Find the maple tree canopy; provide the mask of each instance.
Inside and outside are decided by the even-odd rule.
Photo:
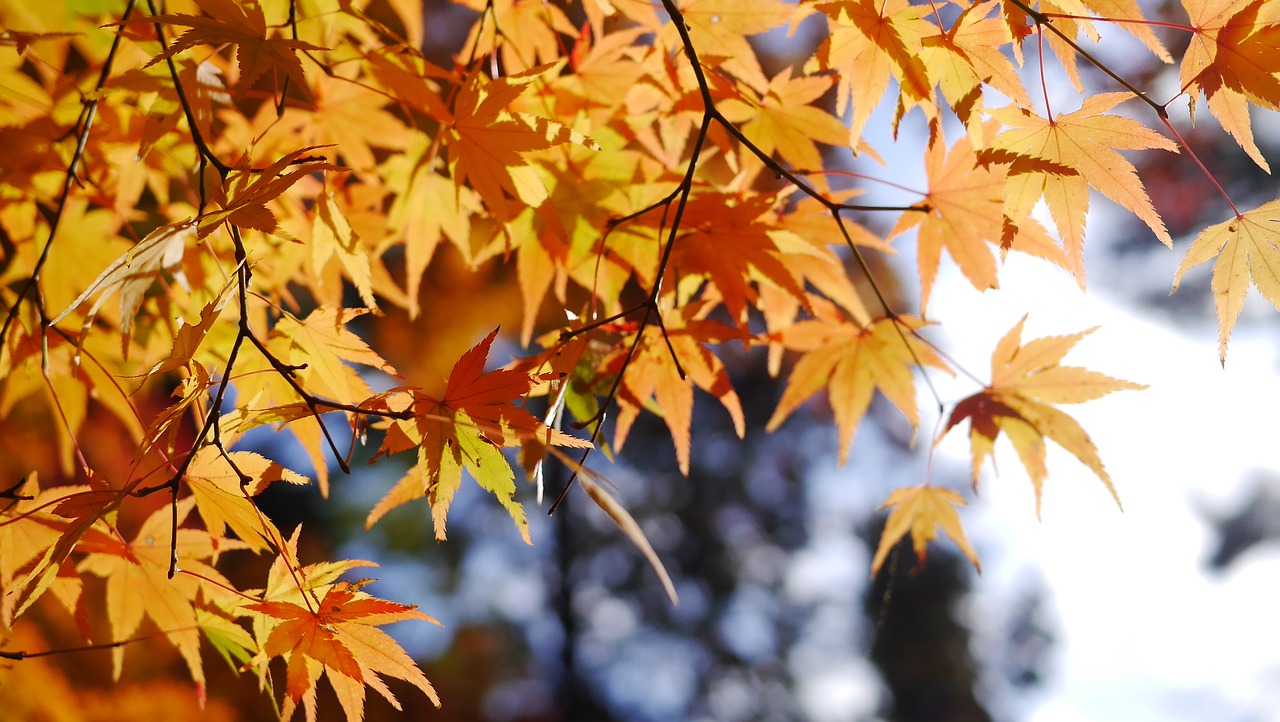
[[[342,575],[369,562],[300,560],[298,528],[286,536],[255,502],[273,484],[311,485],[328,496],[332,464],[349,473],[353,445],[372,437],[377,459],[403,454],[408,470],[367,514],[368,526],[402,504],[425,508],[437,540],[446,540],[451,504],[463,484],[477,483],[503,507],[526,543],[528,506],[544,502],[542,463],[550,456],[575,474],[549,509],[580,485],[650,562],[674,603],[676,590],[653,546],[591,465],[592,453],[621,453],[639,416],[660,415],[683,473],[696,453],[693,401],[706,394],[741,437],[748,424],[729,363],[759,363],[787,380],[766,427],[776,430],[814,398],[827,400],[842,464],[877,393],[917,427],[920,379],[950,373],[973,381],[972,394],[952,402],[941,435],[968,423],[974,489],[999,437],[1008,439],[1035,486],[1038,513],[1051,439],[1096,475],[1119,503],[1095,443],[1062,407],[1142,385],[1061,363],[1087,332],[1023,339],[1036,320],[1024,318],[994,348],[989,381],[953,362],[931,327],[947,322],[937,274],[952,264],[977,290],[996,288],[1008,253],[1027,254],[1059,267],[1084,289],[1088,210],[1103,201],[1134,215],[1159,243],[1174,243],[1131,158],[1158,154],[1222,196],[1214,223],[1196,236],[1173,281],[1210,260],[1222,358],[1249,287],[1280,306],[1280,200],[1238,209],[1187,142],[1185,103],[1202,104],[1253,164],[1269,169],[1251,128],[1251,109],[1280,110],[1280,1],[1180,0],[1149,21],[1134,0],[580,0],[461,0],[469,25],[460,46],[433,47],[416,0],[180,0],[113,3],[49,0],[0,4],[0,468],[0,653],[12,666],[45,651],[17,644],[24,616],[59,605],[74,614],[89,648],[110,647],[115,676],[149,637],[176,649],[203,705],[207,689],[201,651],[211,647],[281,700],[280,716],[316,715],[319,679],[327,677],[348,720],[361,720],[368,688],[399,705],[384,679],[402,679],[439,705],[433,686],[381,625],[431,618],[410,605],[378,599]],[[978,565],[960,522],[964,496],[923,479],[888,496],[889,520],[871,565],[874,573],[908,532],[920,558],[940,530]],[[902,186],[872,120],[883,105],[892,128],[926,137],[923,187]],[[1098,43],[1131,42],[1177,81],[1169,97],[1095,56]],[[295,438],[314,468],[299,470],[236,443],[263,428]],[[884,259],[914,243],[919,297],[896,290]],[[799,48],[785,67],[758,53],[763,36]],[[227,566],[257,554],[267,579],[246,583]],[[901,202],[860,204],[859,192],[876,184]]]

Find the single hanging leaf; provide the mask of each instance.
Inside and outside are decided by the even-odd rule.
[[[1176,291],[1185,272],[1215,257],[1212,286],[1219,322],[1220,362],[1224,364],[1230,335],[1243,306],[1250,285],[1256,286],[1266,299],[1280,310],[1280,200],[1276,200],[1204,230],[1196,237],[1175,274],[1172,291]]]
[[[955,507],[965,505],[964,499],[954,491],[924,485],[894,490],[880,509],[893,509],[887,520],[871,566],[872,577],[877,575],[885,559],[895,546],[910,531],[915,552],[920,564],[924,563],[928,543],[936,539],[939,528],[957,545],[980,573],[981,567],[977,554],[965,534]]]
[[[1079,403],[1096,399],[1118,390],[1140,390],[1147,386],[1114,378],[1079,367],[1062,366],[1059,362],[1072,347],[1092,330],[1064,336],[1040,338],[1021,345],[1021,332],[1026,319],[1025,315],[997,345],[992,357],[992,382],[984,391],[963,400],[954,409],[938,441],[955,426],[966,419],[971,421],[972,477],[976,489],[982,464],[987,456],[993,456],[995,440],[1002,431],[1014,446],[1032,481],[1039,516],[1043,482],[1047,476],[1045,438],[1051,439],[1071,453],[1099,477],[1119,506],[1119,499],[1092,440],[1072,417],[1055,408],[1052,404]]]
[[[637,547],[658,575],[664,589],[673,605],[679,605],[679,598],[674,585],[665,567],[649,542],[640,526],[626,509],[610,495],[601,483],[597,482],[595,473],[571,460],[563,457],[564,462],[577,473],[578,480],[588,495],[617,525],[622,533]]]

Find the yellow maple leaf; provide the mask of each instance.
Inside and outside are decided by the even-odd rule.
[[[917,319],[907,317],[878,319],[865,326],[832,317],[817,320],[801,321],[781,332],[783,341],[788,348],[805,352],[792,371],[786,388],[766,428],[773,432],[800,404],[825,387],[834,413],[840,444],[839,463],[846,463],[855,432],[877,388],[904,414],[914,427],[918,421],[912,365],[923,364],[946,370],[947,366],[929,347],[911,335],[911,330],[923,324]]]
[[[954,491],[924,485],[893,490],[881,509],[894,508],[887,520],[872,562],[872,576],[876,575],[891,550],[909,531],[915,552],[920,563],[924,562],[928,542],[935,540],[939,528],[952,539],[980,573],[981,569],[978,557],[963,530],[955,507],[965,505],[963,498]]]
[[[52,320],[50,324],[57,324],[87,300],[96,295],[96,299],[85,316],[84,328],[91,326],[98,312],[107,299],[116,291],[120,292],[121,332],[128,340],[135,315],[143,302],[145,293],[164,273],[171,273],[180,284],[187,284],[181,266],[187,243],[194,230],[192,221],[186,221],[164,225],[151,232],[147,237],[114,261],[96,277],[83,292]]]
[[[968,6],[949,29],[937,28],[922,38],[923,48],[921,56],[931,78],[936,78],[940,90],[960,120],[973,135],[980,128],[984,107],[984,85],[989,86],[1013,100],[1018,107],[1026,107],[1030,103],[1016,67],[1003,50],[1011,37],[1007,26],[1001,19],[987,16],[993,8],[999,4],[998,0],[989,0]]]
[[[687,24],[688,31],[703,63],[716,66],[734,75],[758,91],[762,91],[768,86],[768,81],[747,38],[787,24],[797,16],[797,7],[779,0],[689,0],[682,4],[681,11]],[[669,24],[663,28],[662,37],[665,42],[678,46],[673,27]]]
[[[775,153],[794,168],[805,170],[816,170],[823,167],[821,154],[814,141],[839,148],[848,144],[848,130],[841,121],[824,109],[811,105],[831,88],[835,80],[832,76],[805,75],[793,77],[791,68],[787,68],[771,79],[766,92],[758,99],[747,89],[741,97],[727,99],[716,106],[731,122],[742,123],[741,130],[764,154],[771,155]]]
[[[995,439],[1002,431],[1009,438],[1027,470],[1035,490],[1037,511],[1039,515],[1043,482],[1047,475],[1045,438],[1049,438],[1071,453],[1099,477],[1119,506],[1118,495],[1091,439],[1073,418],[1051,405],[1089,401],[1119,390],[1139,390],[1147,387],[1079,367],[1061,366],[1059,362],[1075,344],[1095,329],[1063,336],[1047,337],[1021,344],[1021,333],[1026,320],[1025,315],[997,345],[992,357],[992,382],[985,390],[961,401],[953,410],[938,440],[966,418],[971,421],[972,478],[976,488],[981,467],[987,456],[993,456]]]
[[[1078,111],[1045,118],[1025,109],[1008,106],[991,110],[991,115],[1009,127],[992,141],[993,157],[1004,161],[1003,152],[1013,155],[1006,190],[1005,216],[1015,228],[1029,217],[1039,199],[1043,196],[1066,249],[1068,267],[1083,288],[1084,282],[1083,250],[1085,222],[1089,204],[1090,186],[1141,218],[1165,245],[1172,247],[1172,240],[1150,200],[1133,165],[1116,151],[1156,148],[1177,152],[1177,145],[1134,120],[1105,113],[1133,95],[1126,93],[1109,93],[1087,97]]]
[[[1255,285],[1267,300],[1280,309],[1280,199],[1205,229],[1196,237],[1175,274],[1173,292],[1177,289],[1185,272],[1215,257],[1212,285],[1219,321],[1220,362],[1224,364],[1230,334],[1242,309],[1250,284]]]
[[[256,453],[245,451],[237,451],[226,454],[209,445],[198,450],[187,470],[186,481],[206,528],[213,537],[220,539],[226,536],[228,528],[252,550],[259,552],[276,548],[281,536],[269,519],[257,509],[251,499],[277,480],[297,485],[308,485],[308,479]],[[248,480],[239,478],[242,473]]]
[[[851,103],[853,112],[850,128],[851,147],[856,149],[864,127],[888,88],[891,77],[899,83],[898,119],[910,105],[931,101],[932,85],[922,55],[924,36],[936,33],[936,26],[924,18],[931,12],[926,5],[914,5],[906,0],[837,0],[816,5],[817,9],[830,16],[831,36],[818,51],[816,59],[824,68],[837,70],[840,78],[837,112],[842,115]]]
[[[193,602],[199,589],[230,584],[215,569],[202,562],[213,556],[215,551],[211,535],[205,530],[178,528],[175,542],[171,514],[176,514],[178,525],[184,521],[194,505],[194,500],[189,497],[176,502],[174,509],[162,507],[147,518],[131,541],[125,540],[119,533],[109,534],[98,531],[86,535],[78,550],[89,553],[78,565],[79,570],[106,579],[106,611],[113,640],[125,640],[135,635],[144,618],[149,618],[181,654],[197,686],[202,689],[205,681],[199,649],[199,631]],[[124,647],[113,649],[114,678],[119,679],[122,670]],[[199,573],[168,578],[172,557],[182,569]],[[237,548],[224,539],[219,549]]]

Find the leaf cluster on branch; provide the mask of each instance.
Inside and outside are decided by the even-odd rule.
[[[403,477],[368,514],[369,526],[401,504],[425,504],[437,539],[445,540],[451,500],[468,477],[494,496],[530,542],[517,470],[541,490],[545,456],[565,464],[676,592],[644,534],[587,464],[592,451],[619,452],[642,413],[662,416],[681,470],[689,473],[695,388],[715,398],[742,435],[747,422],[723,352],[746,348],[788,381],[767,428],[774,430],[814,396],[830,400],[842,464],[877,391],[917,426],[917,381],[929,370],[972,378],[973,394],[953,404],[943,432],[968,421],[975,482],[999,435],[1008,438],[1041,496],[1048,438],[1069,451],[1119,499],[1090,436],[1058,406],[1141,386],[1059,363],[1084,333],[1022,341],[1025,318],[995,347],[990,382],[977,378],[931,341],[939,268],[951,262],[977,290],[995,288],[1007,253],[1026,253],[1060,267],[1083,287],[1086,219],[1097,194],[1134,214],[1167,246],[1173,242],[1126,152],[1167,152],[1221,195],[1224,220],[1200,233],[1176,274],[1211,260],[1222,356],[1250,285],[1280,305],[1280,201],[1239,210],[1186,142],[1169,110],[1177,100],[1201,102],[1255,164],[1268,168],[1250,127],[1251,108],[1280,109],[1280,4],[1261,0],[1183,0],[1149,21],[1134,0],[660,0],[460,0],[473,12],[461,46],[429,48],[422,4],[411,0],[129,0],[111,15],[92,14],[104,4],[49,1],[0,7],[0,276],[0,421],[10,482],[0,498],[0,635],[39,605],[58,604],[82,618],[88,648],[111,648],[117,678],[131,643],[158,635],[178,650],[203,698],[205,644],[273,690],[272,659],[285,660],[281,715],[315,714],[319,677],[327,676],[348,719],[362,719],[366,687],[397,703],[382,678],[402,678],[439,703],[427,679],[379,625],[429,616],[339,579],[363,561],[301,562],[296,531],[287,538],[254,502],[272,483],[311,484],[329,494],[331,462],[349,473],[354,444],[375,435],[379,456],[412,455]],[[498,265],[514,276],[518,359],[494,369],[495,320],[466,332],[484,339],[460,355],[433,328],[483,302],[488,286],[442,300],[429,272],[434,261],[474,274]],[[977,564],[956,512],[964,497],[924,482],[898,491],[872,570],[908,531],[920,555],[940,528]],[[853,173],[852,157],[882,158],[868,131],[881,104],[893,127],[919,122],[927,133],[926,188],[903,188],[891,172]],[[453,365],[446,379],[406,378],[361,328],[392,315],[418,324],[417,354]],[[1099,46],[1130,37],[1157,63],[1176,64],[1177,91],[1161,99],[1094,55]],[[314,466],[314,479],[235,444],[260,426],[291,434]],[[907,233],[915,237],[918,305],[887,292],[883,260]],[[802,26],[818,34],[800,62],[774,70],[758,50]],[[238,554],[272,559],[263,587],[243,589],[223,573]],[[1079,99],[1069,110],[1050,105],[1049,54]],[[857,202],[869,183],[900,191],[899,206]],[[43,651],[0,650],[14,665]]]

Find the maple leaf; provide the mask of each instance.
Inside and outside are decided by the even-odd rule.
[[[832,87],[835,79],[830,76],[808,76],[792,77],[792,68],[786,68],[770,80],[766,93],[758,99],[746,92],[739,98],[732,98],[716,104],[725,118],[741,125],[740,130],[767,156],[775,153],[794,168],[809,170],[823,168],[821,154],[814,142],[839,147],[848,144],[848,130],[837,118],[825,110],[811,105]]]
[[[687,24],[689,33],[704,63],[719,67],[741,79],[758,91],[763,91],[768,83],[747,37],[765,32],[790,22],[797,16],[796,7],[778,0],[689,0],[682,4],[681,11]],[[662,29],[663,41],[670,45],[679,45],[673,27],[669,24]]]
[[[323,170],[342,170],[338,166],[306,156],[315,147],[303,147],[295,150],[281,157],[264,169],[240,169],[230,174],[224,186],[215,187],[215,197],[222,209],[207,212],[199,218],[198,237],[203,239],[224,222],[268,233],[276,232],[278,221],[266,204],[281,195],[300,179]]]
[[[228,527],[253,551],[264,551],[278,547],[281,536],[269,519],[257,509],[251,499],[278,480],[297,485],[308,485],[308,479],[256,453],[244,451],[234,451],[225,455],[215,447],[207,446],[197,451],[187,470],[186,481],[208,532],[215,538],[225,537]]]
[[[686,204],[684,225],[693,231],[678,238],[671,254],[671,267],[681,274],[704,274],[715,285],[731,318],[740,323],[745,320],[747,305],[755,303],[756,295],[751,282],[754,277],[767,281],[790,293],[803,303],[807,303],[804,290],[784,263],[777,244],[769,232],[768,215],[776,202],[773,196],[748,195],[736,197],[712,193],[701,193]]]
[[[135,246],[118,258],[99,274],[89,286],[49,323],[56,324],[69,315],[90,297],[98,296],[85,315],[84,328],[91,326],[101,307],[114,292],[119,291],[121,316],[120,329],[125,341],[122,347],[127,348],[135,316],[144,301],[145,294],[152,284],[169,274],[181,285],[188,285],[181,267],[187,243],[193,232],[193,221],[188,220],[162,226],[153,231]]]
[[[390,159],[382,168],[388,186],[401,189],[394,197],[386,219],[393,233],[404,238],[406,285],[410,318],[416,318],[421,311],[420,293],[423,275],[434,256],[437,245],[446,238],[465,256],[470,252],[471,220],[482,208],[471,188],[457,186],[453,180],[439,173],[432,165],[432,139],[422,134],[416,134],[410,139],[405,152]]]
[[[936,26],[924,19],[930,11],[927,6],[914,6],[907,0],[839,0],[814,6],[830,17],[831,35],[815,56],[822,66],[839,72],[839,91],[837,113],[842,115],[851,104],[853,109],[850,131],[851,147],[857,148],[864,127],[886,91],[891,78],[898,81],[900,89],[899,118],[906,108],[905,102],[921,103],[930,99],[933,86],[921,54],[924,36],[936,33]]]
[[[603,364],[603,375],[610,378],[626,370],[618,394],[619,411],[614,434],[614,447],[621,449],[640,410],[646,408],[662,416],[672,436],[680,471],[687,476],[689,470],[692,417],[695,386],[715,396],[730,415],[736,433],[741,438],[746,430],[740,399],[733,387],[723,363],[706,345],[743,338],[743,333],[718,321],[701,317],[711,310],[712,304],[696,301],[664,315],[663,326],[652,324],[647,327],[637,349],[628,363],[626,351],[636,336],[633,332]]]
[[[1266,299],[1280,310],[1280,199],[1205,229],[1196,237],[1176,272],[1173,283],[1173,291],[1177,290],[1183,276],[1190,269],[1216,257],[1212,278],[1212,286],[1219,323],[1220,362],[1225,365],[1227,346],[1232,330],[1241,311],[1250,285],[1256,286]]]
[[[1276,74],[1280,65],[1280,5],[1262,0],[1252,0],[1248,2],[1221,0],[1183,0],[1194,34],[1184,54],[1180,68],[1180,83],[1185,91],[1203,93],[1214,116],[1258,165],[1269,172],[1269,167],[1254,139],[1249,114],[1251,104],[1280,111],[1280,77]]]
[[[272,331],[273,349],[288,344],[282,355],[282,360],[296,367],[304,367],[300,374],[303,381],[332,399],[343,403],[354,404],[364,400],[369,394],[368,386],[354,369],[342,362],[356,363],[378,369],[395,378],[399,378],[399,373],[367,345],[365,341],[346,327],[348,323],[369,312],[365,310],[322,306],[315,309],[303,321],[286,313]]]
[[[998,284],[995,260],[987,244],[1000,242],[1003,231],[1002,214],[1007,166],[996,164],[980,165],[969,138],[962,138],[948,152],[941,136],[926,152],[925,165],[930,187],[923,202],[928,208],[927,212],[909,211],[902,216],[889,234],[890,239],[916,225],[920,226],[917,236],[917,261],[921,282],[921,309],[927,309],[943,249],[947,251],[973,286],[980,290],[996,288]]]
[[[537,207],[547,199],[547,190],[535,167],[524,158],[522,154],[566,143],[571,143],[598,148],[586,135],[543,117],[509,111],[509,106],[536,81],[552,69],[554,65],[543,65],[524,72],[484,82],[478,71],[470,75],[458,90],[449,135],[455,184],[460,188],[467,182],[499,220],[510,220],[516,212],[507,198],[515,198],[526,206]]]
[[[19,484],[7,490],[12,501],[0,507],[0,549],[5,550],[0,556],[0,614],[0,627],[11,628],[18,609],[35,600],[23,593],[29,581],[41,574],[40,562],[65,534],[67,523],[65,518],[49,511],[58,507],[58,502],[72,495],[90,491],[90,487],[83,485],[64,485],[41,489],[36,475],[33,471]],[[81,585],[78,577],[61,577],[59,565],[50,572],[48,586],[70,611],[74,612]]]
[[[76,485],[56,487],[40,498],[44,502],[58,501],[49,510],[48,514],[35,514],[35,508],[26,513],[20,512],[9,523],[29,520],[57,531],[53,538],[38,532],[28,541],[40,544],[40,555],[32,562],[23,565],[30,570],[19,576],[14,574],[14,584],[4,586],[3,613],[10,619],[18,617],[48,590],[55,587],[55,583],[70,563],[70,556],[90,533],[103,524],[103,519],[117,512],[125,494],[113,489],[105,488],[101,478],[91,477],[89,486]],[[33,530],[28,523],[23,535],[30,535]],[[34,481],[30,481],[29,488],[35,493]]]
[[[373,274],[368,251],[332,195],[324,192],[316,202],[316,213],[312,230],[312,265],[319,271],[331,257],[336,256],[354,285],[366,307],[372,311],[378,310],[373,288]]]
[[[923,325],[918,319],[907,317],[878,319],[865,326],[845,321],[833,313],[824,313],[818,319],[801,321],[780,332],[786,348],[805,352],[792,370],[782,396],[766,427],[768,431],[776,430],[796,408],[823,388],[827,388],[836,423],[840,447],[839,461],[843,465],[847,460],[855,432],[877,388],[903,413],[914,427],[919,423],[911,365],[926,365],[947,370],[946,364],[925,344],[913,336],[913,330]]]
[[[942,530],[961,550],[980,572],[981,568],[976,552],[965,535],[955,507],[965,505],[964,499],[954,491],[924,485],[894,490],[882,506],[881,510],[893,508],[886,522],[876,551],[871,564],[872,577],[877,575],[883,563],[898,541],[910,532],[915,553],[921,566],[925,560],[928,542],[936,540],[938,528]]]
[[[178,529],[176,542],[173,537],[171,513],[176,513],[180,525],[196,503],[189,497],[176,502],[173,511],[167,504],[153,513],[143,522],[132,542],[116,534],[97,533],[86,537],[79,550],[90,552],[78,566],[80,570],[106,579],[106,609],[113,640],[132,638],[145,617],[151,620],[180,653],[198,687],[204,689],[204,676],[199,650],[199,630],[192,602],[198,589],[208,583],[187,574],[169,579],[171,555],[175,555],[179,567],[199,572],[200,577],[229,585],[217,571],[201,562],[214,554],[212,538],[206,530]],[[116,680],[120,677],[125,649],[117,646],[113,651],[113,673]]]
[[[365,686],[373,687],[399,711],[402,707],[379,676],[403,679],[418,688],[438,707],[440,701],[431,684],[404,650],[378,626],[404,620],[437,621],[413,607],[371,597],[349,583],[337,583],[327,589],[322,599],[306,606],[290,602],[266,601],[247,604],[244,609],[281,620],[271,630],[261,648],[266,657],[281,657],[287,660],[286,686],[281,718],[287,722],[301,703],[309,720],[316,717],[316,684],[323,673],[328,677],[349,722],[358,722],[364,718]]]
[[[576,29],[560,7],[535,0],[469,0],[465,4],[478,13],[492,14],[494,25],[503,31],[495,32],[481,24],[473,26],[471,33],[459,52],[459,57],[476,57],[500,51],[503,65],[510,72],[521,72],[540,64],[553,62],[562,57],[564,48],[559,34],[573,34]]]
[[[994,454],[994,442],[1002,431],[1014,446],[1032,481],[1039,516],[1043,482],[1047,476],[1045,438],[1052,439],[1097,475],[1119,505],[1119,497],[1090,437],[1073,418],[1051,405],[1090,401],[1120,390],[1141,390],[1147,386],[1118,379],[1087,369],[1060,365],[1060,361],[1076,343],[1095,329],[1064,336],[1039,338],[1021,345],[1021,333],[1026,320],[1025,315],[997,344],[992,357],[992,382],[986,389],[959,402],[953,410],[938,441],[963,420],[970,420],[973,484],[977,485],[981,466],[987,456]]]
[[[279,134],[314,147],[325,148],[332,158],[360,172],[371,173],[376,171],[377,162],[373,148],[402,149],[411,134],[403,122],[383,108],[389,98],[384,94],[372,92],[353,71],[354,66],[341,66],[332,70],[333,74],[319,74],[309,85],[314,98],[314,108],[287,108],[274,129]],[[370,55],[371,68],[385,67],[390,64],[383,59],[379,66],[375,58],[381,59],[381,55]],[[397,80],[409,74],[396,66],[391,66],[402,74]],[[383,81],[383,76],[375,70],[374,75]],[[404,98],[397,87],[397,98]]]
[[[417,448],[418,462],[372,510],[365,521],[370,527],[391,509],[424,496],[429,499],[437,540],[445,540],[447,514],[465,469],[481,487],[493,493],[508,512],[526,543],[531,543],[524,507],[515,500],[514,472],[500,449],[505,446],[518,446],[525,438],[540,438],[543,443],[582,447],[592,445],[548,427],[524,409],[511,403],[527,395],[534,381],[528,373],[510,369],[483,370],[497,332],[496,328],[479,343],[462,355],[451,372],[442,398],[436,398],[415,389],[391,391],[376,398],[368,405],[397,413],[410,412],[411,419],[390,421],[379,455],[396,453]]]
[[[1009,106],[990,110],[991,115],[1009,127],[991,143],[992,157],[1003,160],[1000,150],[1013,155],[1007,181],[1005,216],[1014,228],[1030,215],[1036,203],[1043,197],[1064,243],[1068,266],[1079,284],[1084,287],[1083,245],[1090,186],[1139,217],[1165,245],[1172,247],[1172,240],[1150,201],[1134,167],[1116,150],[1161,149],[1177,152],[1177,145],[1134,120],[1103,114],[1133,96],[1127,93],[1107,93],[1086,98],[1078,111],[1046,119],[1028,110]]]
[[[234,288],[234,273],[218,295],[201,309],[199,320],[194,323],[186,323],[184,318],[179,317],[178,322],[180,326],[174,337],[172,351],[161,360],[155,363],[147,373],[148,377],[168,371],[187,366],[192,363],[203,342],[218,322],[227,303],[230,291]]]
[[[184,26],[190,28],[175,39],[166,51],[149,61],[149,66],[198,45],[220,46],[228,44],[236,45],[240,85],[244,88],[250,87],[269,72],[277,78],[276,87],[281,88],[283,84],[277,73],[281,70],[294,84],[296,89],[305,94],[308,86],[304,72],[296,53],[299,50],[326,50],[320,46],[300,40],[270,36],[260,2],[234,2],[230,0],[194,0],[209,17],[186,14],[167,14],[136,20],[132,22],[161,23]]]
[[[921,57],[931,77],[936,77],[939,88],[960,120],[972,134],[979,127],[984,108],[984,84],[1006,95],[1019,107],[1027,107],[1030,103],[1016,68],[1002,50],[1010,37],[1007,26],[1000,19],[987,17],[991,10],[999,4],[999,0],[988,0],[966,7],[949,29],[933,28],[932,33],[923,35]]]

